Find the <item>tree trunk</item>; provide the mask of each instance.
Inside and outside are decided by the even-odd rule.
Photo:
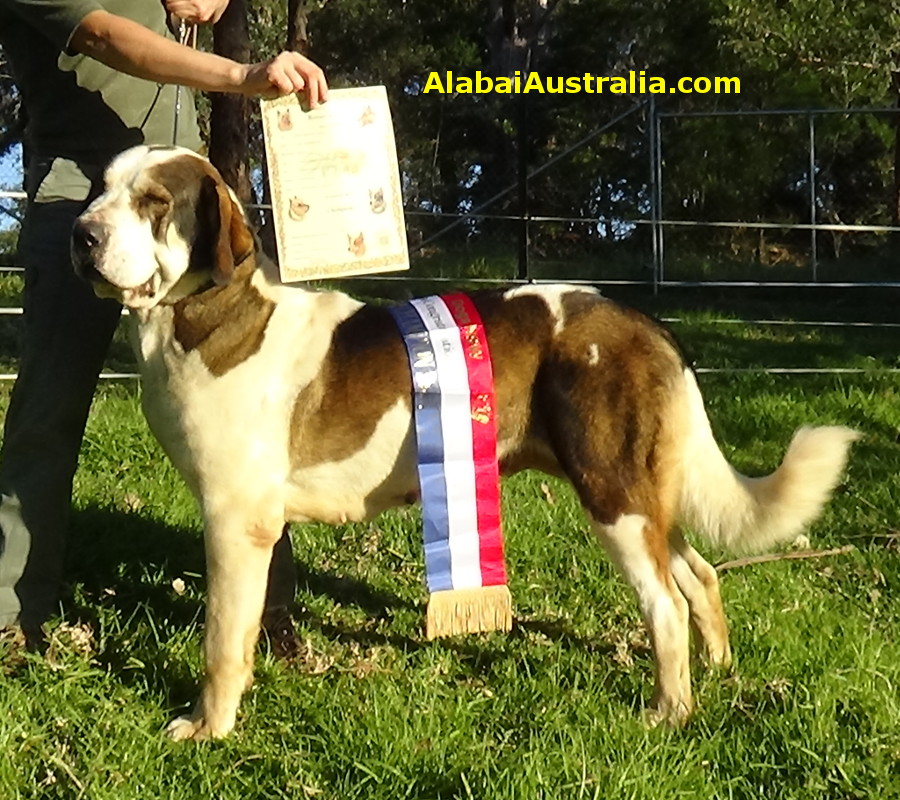
[[[548,0],[531,0],[530,15],[527,21],[520,18],[516,0],[490,0],[487,37],[491,71],[493,75],[511,77],[517,73],[523,82],[530,71],[536,69],[536,59],[547,38],[546,23],[553,6],[548,9]],[[511,113],[514,118],[516,133],[515,142],[519,225],[518,236],[517,278],[524,279],[529,275],[530,234],[528,173],[530,161],[531,141],[529,95],[520,93],[515,99]],[[509,156],[503,152],[498,162],[504,164]]]
[[[894,117],[894,130],[893,179],[892,193],[889,204],[891,215],[891,225],[896,226],[900,225],[900,111]],[[900,68],[891,72],[891,82],[896,101],[896,108],[900,109]],[[896,232],[892,237],[896,242],[900,237]],[[895,57],[895,62],[900,55],[898,53]]]
[[[288,50],[293,50],[308,56],[309,52],[308,29],[308,11],[307,0],[288,0],[288,25],[286,46]]]
[[[248,164],[248,135],[249,103],[247,99],[239,95],[216,93],[211,96],[210,141],[210,159],[244,203],[251,202],[252,192]],[[230,0],[225,12],[213,29],[214,51],[218,54],[242,63],[248,63],[250,59],[250,48],[246,0]]]
[[[307,55],[309,50],[308,29],[308,9],[307,0],[288,0],[287,32],[285,46],[287,50],[292,50]],[[272,220],[272,213],[265,211],[259,214],[258,235],[263,249],[272,259],[277,259],[277,249],[274,226]],[[262,206],[271,206],[271,190],[269,185],[266,153],[262,152]]]

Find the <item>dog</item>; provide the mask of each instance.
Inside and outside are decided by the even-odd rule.
[[[72,234],[74,268],[102,295],[116,298],[129,308],[142,380],[142,405],[152,430],[198,500],[203,519],[209,593],[204,636],[205,674],[199,699],[191,712],[167,727],[174,740],[223,737],[233,729],[242,692],[250,685],[271,552],[287,521],[341,523],[371,518],[385,509],[418,501],[411,378],[403,340],[388,310],[339,293],[285,285],[257,245],[239,202],[208,161],[186,149],[139,146],[118,156],[105,173],[105,190],[77,221]],[[708,663],[727,666],[732,654],[715,571],[684,538],[685,526],[724,548],[753,550],[791,539],[818,515],[843,472],[856,432],[844,427],[808,427],[797,430],[779,467],[765,478],[746,478],[730,466],[715,441],[695,377],[667,330],[648,318],[581,286],[526,286],[473,293],[489,342],[495,379],[500,473],[536,468],[571,482],[598,539],[634,591],[651,639],[655,676],[649,719],[679,724],[691,713],[690,628]]]

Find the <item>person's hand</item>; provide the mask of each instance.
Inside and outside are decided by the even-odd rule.
[[[179,19],[194,24],[217,23],[228,5],[228,0],[165,0],[165,8],[169,14]]]
[[[320,67],[299,53],[291,51],[286,51],[267,61],[247,66],[242,91],[246,95],[263,97],[269,99],[293,93],[303,93],[307,105],[312,108],[327,100],[328,88],[324,73]]]

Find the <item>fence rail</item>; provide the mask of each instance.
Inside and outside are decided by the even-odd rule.
[[[509,223],[519,227],[519,241],[527,244],[518,251],[516,274],[505,278],[380,275],[361,276],[359,280],[387,284],[411,281],[439,286],[463,281],[475,285],[556,283],[533,275],[528,245],[533,226],[551,224],[587,227],[614,224],[635,229],[649,229],[649,275],[632,278],[563,278],[573,284],[615,287],[647,287],[657,294],[668,289],[776,289],[900,289],[900,280],[821,280],[818,234],[900,234],[900,226],[862,223],[849,224],[819,221],[819,187],[817,179],[816,124],[820,116],[861,114],[895,116],[900,112],[898,108],[797,109],[673,112],[658,108],[652,96],[634,103],[627,110],[600,124],[542,164],[528,170],[515,181],[468,211],[438,214],[418,208],[405,211],[408,218],[419,224],[433,219],[441,227],[410,246],[414,258],[466,223],[479,222]],[[672,218],[663,213],[665,196],[667,126],[685,118],[798,117],[806,120],[806,173],[807,219],[803,221],[736,220],[701,220]],[[648,207],[646,215],[632,218],[604,215],[594,217],[532,213],[527,201],[528,184],[606,133],[639,117],[646,135]],[[667,234],[690,229],[728,229],[793,231],[809,233],[810,278],[801,280],[673,279],[667,272]],[[867,321],[716,318],[703,320],[704,324],[728,326],[751,325],[854,330],[899,328],[900,323]],[[792,375],[821,374],[897,374],[900,368],[789,368],[774,366],[737,368],[699,367],[701,373],[766,373]],[[497,204],[518,191],[520,213],[494,213]],[[15,191],[0,191],[0,200],[21,201],[26,195]],[[138,376],[132,372],[117,372],[103,374],[104,379],[130,379]],[[13,262],[0,265],[0,273],[20,273],[23,269]],[[21,307],[2,307],[0,316],[21,317]],[[266,212],[271,205],[260,203],[250,207]],[[681,324],[681,317],[663,318],[670,324]],[[0,374],[0,380],[14,379],[14,373]],[[8,216],[16,216],[0,204],[0,210]]]

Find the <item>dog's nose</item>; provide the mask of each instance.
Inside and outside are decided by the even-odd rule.
[[[72,261],[76,272],[80,277],[90,280],[101,279],[95,264],[97,252],[102,244],[104,235],[104,224],[95,221],[78,218],[74,224],[71,237],[71,251]]]
[[[72,246],[73,252],[84,253],[88,253],[95,248],[101,243],[103,234],[103,225],[96,221],[79,218],[75,222],[72,233]]]

